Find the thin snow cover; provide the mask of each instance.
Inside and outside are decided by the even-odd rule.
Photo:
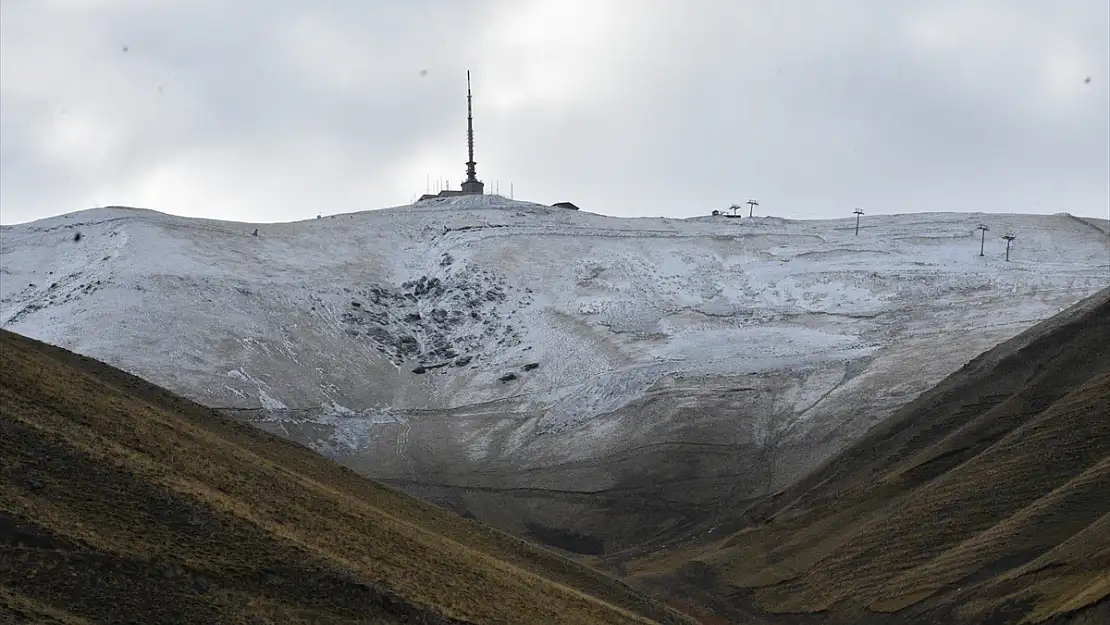
[[[0,229],[0,326],[106,361],[211,406],[261,412],[290,421],[311,419],[324,430],[309,442],[333,454],[351,453],[374,443],[374,428],[389,427],[405,433],[426,414],[451,415],[500,401],[521,418],[510,427],[504,420],[459,417],[470,429],[446,430],[473,456],[526,452],[537,437],[562,436],[565,453],[587,455],[614,443],[613,422],[584,426],[645,396],[665,380],[797,371],[798,385],[779,401],[799,424],[838,404],[841,393],[878,384],[891,366],[909,373],[880,402],[911,397],[979,352],[1110,283],[1110,239],[1106,223],[1062,214],[1048,216],[944,213],[864,216],[857,237],[854,218],[803,222],[774,218],[623,219],[488,196],[467,196],[281,224],[251,224],[176,217],[149,210],[116,207],[93,209]],[[1017,233],[1008,263],[1000,234]],[[980,257],[980,222],[991,226]],[[392,440],[399,458],[408,447]]]
[[[332,427],[328,436],[317,441],[314,447],[317,451],[333,456],[340,456],[363,448],[377,426],[385,424],[393,424],[401,426],[403,432],[407,432],[407,420],[402,416],[393,413],[387,408],[381,408],[356,412],[334,403],[324,407],[323,412],[312,419],[315,423]],[[398,449],[402,449],[407,443],[403,436],[397,440]]]

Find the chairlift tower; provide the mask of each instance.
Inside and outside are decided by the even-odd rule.
[[[985,225],[980,224],[977,229],[981,231],[981,246],[980,257],[984,256],[985,240],[985,233],[990,229]]]
[[[749,219],[753,216],[754,207],[759,205],[759,202],[753,199],[750,199],[746,202],[749,206]]]
[[[860,219],[860,216],[865,213],[860,209],[858,208],[853,211],[856,216],[855,236],[858,236]]]
[[[1005,234],[1002,238],[1006,240],[1006,261],[1009,262],[1010,258],[1009,258],[1012,241],[1016,239],[1016,235],[1010,234]]]

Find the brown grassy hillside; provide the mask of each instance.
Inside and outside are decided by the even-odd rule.
[[[640,559],[629,570],[647,583],[671,585],[728,613],[754,615],[770,622],[983,623],[1110,622],[1110,372],[1110,292],[1106,291],[987,353],[877,427],[862,440],[802,480],[748,509],[724,537],[709,544]]]
[[[232,421],[104,364],[0,330],[0,622],[113,623],[683,623],[682,617],[607,577],[547,551],[483,527],[354,474],[298,446]]]

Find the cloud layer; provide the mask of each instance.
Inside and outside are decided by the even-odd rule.
[[[465,71],[474,72],[478,175],[505,195],[547,203],[566,199],[606,214],[691,216],[757,197],[765,213],[794,217],[849,216],[856,206],[870,213],[932,211],[1061,212],[1107,218],[1110,195],[1110,14],[1106,1],[961,0],[878,0],[738,2],[703,0],[475,0],[464,2],[337,0],[307,3],[282,0],[254,1],[11,0],[0,5],[0,222],[14,223],[106,204],[141,206],[178,214],[264,222],[405,204],[435,179],[459,183],[465,171]]]

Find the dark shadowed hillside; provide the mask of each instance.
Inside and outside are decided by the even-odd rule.
[[[744,614],[754,622],[825,623],[1101,623],[1110,622],[1110,365],[1110,291],[1104,291],[982,355],[875,428],[857,443],[795,484],[759,502],[703,540],[711,542],[639,559],[628,571],[648,585],[662,586],[739,621]]]
[[[0,622],[105,623],[682,623],[684,618],[607,577],[541,549],[460,518],[343,469],[304,448],[222,418],[204,408],[98,362],[0,330]]]

